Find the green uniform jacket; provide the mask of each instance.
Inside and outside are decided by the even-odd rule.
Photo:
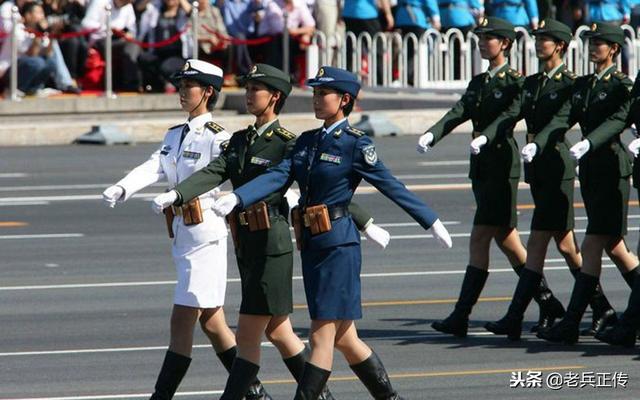
[[[586,75],[575,79],[572,96],[568,99],[546,128],[539,135],[549,135],[548,131],[558,129],[568,129],[576,123],[580,124],[583,138],[589,140],[591,146],[589,151],[580,160],[580,176],[583,183],[588,179],[616,179],[630,176],[632,171],[630,161],[625,148],[620,141],[620,135],[626,126],[628,113],[630,105],[630,92],[632,83],[625,74],[618,71],[613,71],[604,75],[602,79],[596,80],[595,74]]]
[[[295,140],[295,135],[280,126],[279,121],[275,121],[268,130],[258,137],[252,145],[248,146],[247,136],[248,130],[241,130],[234,133],[222,154],[203,169],[193,174],[174,188],[179,194],[178,205],[212,189],[229,179],[234,188],[240,187],[263,173],[270,167],[279,164],[294,146]],[[283,254],[292,251],[292,244],[288,221],[288,205],[283,191],[272,193],[263,199],[267,204],[280,210],[280,216],[271,219],[271,229],[263,231],[249,232],[247,227],[239,226],[238,234],[240,243],[251,243],[250,250],[264,249],[264,254],[269,255]],[[353,202],[348,208],[358,228],[363,230],[372,220],[371,216]]]
[[[636,78],[630,95],[631,99],[631,103],[628,114],[627,125],[635,124],[636,129],[640,131],[640,73]],[[633,164],[633,186],[640,189],[640,159],[635,157]]]
[[[434,145],[443,137],[448,134],[456,127],[471,118],[475,137],[485,130],[491,123],[510,107],[521,91],[524,80],[520,73],[505,65],[491,79],[488,72],[477,75],[470,82],[463,96],[445,116],[432,127],[428,131],[434,134]],[[471,155],[469,178],[473,179],[500,178],[518,178],[520,174],[520,159],[517,144],[513,137],[513,130],[515,123],[511,121],[505,121],[487,133],[488,142],[478,155]]]
[[[526,78],[521,92],[509,109],[497,118],[481,133],[488,137],[495,137],[501,126],[515,125],[520,119],[525,119],[527,127],[526,143],[536,143],[538,151],[531,163],[525,163],[525,181],[530,183],[536,180],[540,181],[544,180],[548,181],[569,180],[575,178],[575,162],[571,157],[569,151],[569,144],[565,139],[566,127],[562,124],[550,125],[553,116],[571,96],[576,75],[563,67],[542,86],[546,75],[543,71],[532,75]]]

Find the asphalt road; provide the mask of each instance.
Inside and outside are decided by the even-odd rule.
[[[99,201],[102,190],[145,159],[156,145],[141,145],[130,147],[60,147],[0,148],[0,399],[147,399],[153,387],[168,341],[168,324],[175,276],[163,219],[152,213],[147,199],[164,188],[153,186],[126,204],[110,210]],[[397,176],[438,212],[453,236],[454,249],[444,250],[397,206],[364,183],[354,199],[371,211],[380,225],[391,231],[392,241],[385,251],[363,243],[363,285],[364,319],[357,323],[361,335],[383,359],[395,387],[407,399],[597,399],[636,399],[640,397],[638,350],[613,348],[586,337],[576,346],[550,345],[527,333],[516,344],[487,333],[481,326],[504,315],[517,280],[504,256],[494,247],[492,251],[491,274],[481,298],[472,315],[471,335],[464,341],[434,332],[430,322],[445,317],[453,307],[467,262],[467,251],[474,206],[468,178],[468,134],[453,134],[426,156],[415,152],[416,137],[376,138],[379,155]],[[201,332],[197,332],[191,367],[176,397],[180,399],[209,399],[219,397],[227,376]],[[260,377],[275,399],[292,399],[295,386],[276,350],[265,342]],[[330,387],[338,400],[369,399],[369,395],[337,353]],[[573,280],[552,244],[548,255],[546,275],[556,295],[567,304]],[[624,309],[629,290],[608,259],[603,270],[603,287],[618,311]],[[302,338],[306,338],[309,321],[303,294],[299,260],[296,256],[293,325]],[[234,327],[240,300],[238,275],[230,253],[226,311],[228,323]],[[519,193],[521,239],[526,242],[532,211],[528,187],[523,184]],[[630,213],[628,243],[635,250],[640,216],[634,190]],[[586,225],[583,207],[576,210],[578,239],[582,239]],[[538,319],[535,303],[524,316],[526,329]],[[591,320],[589,311],[583,322]]]

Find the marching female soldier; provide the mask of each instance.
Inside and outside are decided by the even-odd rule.
[[[628,250],[624,239],[627,229],[627,211],[629,195],[629,178],[632,171],[628,156],[620,141],[620,134],[624,130],[630,102],[631,81],[622,73],[617,70],[613,60],[619,53],[624,42],[624,34],[619,27],[602,24],[593,24],[592,29],[584,34],[590,39],[589,46],[590,59],[595,65],[596,73],[577,78],[571,97],[554,117],[549,126],[568,129],[576,123],[580,123],[583,139],[570,148],[571,155],[579,161],[579,178],[588,221],[586,234],[582,244],[583,264],[580,272],[576,273],[576,279],[565,317],[550,329],[538,332],[539,337],[552,342],[576,343],[578,339],[579,325],[586,307],[596,289],[601,271],[601,259],[603,249],[616,265],[629,285],[633,285],[639,260]]]
[[[236,351],[234,335],[226,324],[223,308],[227,278],[226,247],[227,232],[224,220],[211,211],[216,190],[211,190],[188,204],[173,209],[176,215],[169,227],[174,236],[172,252],[178,276],[171,319],[171,334],[170,343],[151,400],[166,400],[172,398],[187,370],[191,361],[194,325],[198,321],[225,367],[230,370]],[[163,141],[161,148],[152,154],[148,160],[133,170],[119,182],[105,190],[103,197],[111,206],[129,199],[136,192],[154,183],[166,179],[171,188],[218,157],[230,136],[222,127],[212,121],[211,111],[214,106],[223,82],[223,71],[216,66],[199,60],[188,60],[181,71],[173,75],[179,82],[181,108],[189,114],[187,123],[170,128]],[[256,380],[246,395],[248,399],[268,399],[261,384]]]
[[[570,156],[564,128],[546,129],[554,114],[571,95],[576,76],[565,67],[562,58],[572,38],[571,28],[551,18],[541,21],[539,28],[534,31],[538,59],[543,63],[543,71],[525,78],[523,90],[510,109],[492,123],[483,133],[488,136],[502,124],[511,123],[524,118],[527,124],[527,143],[521,151],[525,164],[525,180],[530,186],[535,205],[531,226],[531,232],[527,245],[526,267],[522,271],[507,315],[499,321],[486,323],[486,329],[497,334],[507,334],[511,340],[520,338],[523,315],[541,281],[547,247],[552,237],[555,241],[558,249],[565,259],[573,275],[579,271],[582,261],[573,231],[574,223],[573,201],[575,170],[573,161]],[[591,303],[593,310],[592,328],[594,333],[615,322],[615,312],[598,285]]]
[[[323,128],[305,132],[298,138],[291,154],[278,165],[216,202],[214,210],[224,216],[237,206],[244,207],[255,203],[269,193],[288,187],[295,179],[301,190],[300,208],[305,220],[305,227],[299,226],[302,243],[301,255],[306,298],[311,318],[310,341],[312,349],[310,360],[305,365],[303,377],[297,388],[295,399],[317,399],[331,372],[334,347],[341,351],[353,370],[375,399],[401,399],[391,385],[385,369],[377,355],[358,337],[354,321],[362,317],[359,276],[361,267],[360,236],[345,208],[363,178],[399,205],[426,229],[433,228],[433,235],[448,248],[452,245],[448,233],[433,211],[396,179],[390,173],[378,158],[372,141],[360,131],[350,127],[347,119],[360,89],[360,84],[354,75],[344,70],[331,67],[322,67],[316,76],[307,82],[314,90],[314,107],[316,118],[324,120]]]
[[[469,245],[470,257],[459,297],[454,310],[445,320],[433,322],[432,327],[441,332],[465,338],[468,328],[468,317],[481,292],[488,277],[489,251],[492,238],[496,242],[518,274],[524,268],[526,253],[517,231],[516,206],[517,189],[520,167],[517,145],[513,136],[514,121],[503,124],[491,130],[484,131],[503,112],[509,108],[521,91],[524,79],[520,73],[508,67],[506,55],[515,39],[514,27],[508,21],[489,17],[483,20],[475,31],[480,37],[479,45],[482,57],[490,61],[490,70],[473,78],[461,100],[437,123],[419,139],[418,151],[424,153],[461,123],[471,118],[474,130],[471,145],[471,167],[469,175],[472,181],[472,187],[477,206]],[[539,326],[543,327],[564,314],[564,308],[543,283],[534,296],[541,309]]]
[[[236,254],[242,282],[242,301],[237,331],[238,357],[234,364],[222,398],[227,399],[242,399],[260,362],[260,345],[263,331],[278,349],[295,379],[300,382],[309,351],[294,333],[288,316],[292,311],[292,285],[293,253],[287,218],[289,208],[283,194],[286,189],[269,194],[263,201],[270,221],[260,229],[253,230],[251,215],[259,209],[249,208],[230,216],[230,224],[236,233]],[[291,84],[288,75],[276,68],[265,64],[256,64],[248,75],[243,78],[246,85],[246,98],[247,110],[257,118],[255,124],[234,134],[223,154],[204,168],[176,186],[174,191],[158,197],[159,209],[164,205],[163,198],[181,204],[229,179],[236,188],[263,173],[269,166],[276,165],[292,150],[296,136],[279,125],[278,116],[291,90]],[[370,222],[371,218],[353,204],[348,207],[357,224],[367,235],[384,247],[389,239],[388,233]],[[321,399],[333,398],[326,389],[321,395]]]

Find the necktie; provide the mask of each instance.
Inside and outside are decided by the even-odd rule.
[[[180,144],[181,146],[183,142],[190,129],[188,124],[185,124],[185,125],[182,131],[180,140]]]
[[[255,127],[255,126],[252,125],[248,127],[247,141],[249,146],[253,145],[258,135],[257,131]]]

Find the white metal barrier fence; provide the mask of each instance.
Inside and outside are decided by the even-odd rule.
[[[489,62],[481,59],[478,46],[478,38],[472,31],[464,35],[460,30],[452,29],[444,33],[429,28],[420,38],[411,32],[403,37],[398,33],[377,33],[373,37],[365,32],[356,37],[352,32],[327,38],[321,31],[315,33],[307,52],[307,76],[314,76],[320,65],[331,65],[348,69],[360,77],[362,82],[370,86],[429,89],[448,88],[464,88],[473,76],[486,70]],[[517,39],[510,51],[510,66],[526,75],[539,72],[539,64],[536,55],[534,37],[528,33],[526,29],[517,27]],[[593,72],[593,64],[589,62],[588,40],[583,40],[582,33],[590,27],[582,26],[577,29],[565,55],[565,62],[568,68],[580,76]],[[640,63],[640,34],[628,25],[622,25],[626,37],[625,52],[625,66],[631,79],[635,79]],[[622,65],[622,54],[617,59],[618,65]],[[382,66],[377,64],[382,60]]]

